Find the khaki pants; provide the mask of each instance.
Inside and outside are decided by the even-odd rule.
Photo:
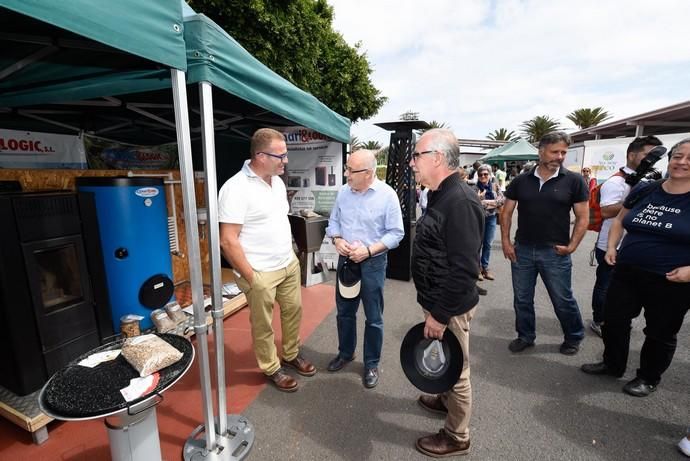
[[[475,312],[476,306],[464,314],[452,317],[448,323],[448,327],[456,336],[462,348],[464,361],[462,370],[458,381],[452,389],[440,395],[442,400],[448,411],[444,427],[449,436],[458,441],[463,442],[469,440],[469,423],[471,414],[472,400],[470,377],[469,340],[470,322]]]
[[[299,332],[302,309],[301,301],[300,272],[299,260],[295,257],[287,267],[276,271],[264,272],[253,271],[253,283],[251,287],[246,279],[237,276],[236,283],[246,296],[250,311],[250,320],[254,351],[259,368],[267,375],[273,375],[281,367],[276,348],[272,324],[274,301],[280,305],[280,315],[282,335],[282,355],[285,360],[292,360],[298,355],[300,341]]]

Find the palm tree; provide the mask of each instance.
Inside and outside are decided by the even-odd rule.
[[[415,132],[417,136],[421,136],[424,132],[430,129],[441,128],[445,128],[450,129],[451,127],[444,122],[439,122],[435,120],[431,120],[433,121],[428,122],[430,126],[429,128],[416,130]]]
[[[487,135],[486,137],[491,140],[498,141],[511,141],[518,138],[518,136],[513,130],[509,131],[505,128],[501,128],[495,130]]]
[[[362,149],[366,149],[374,151],[376,151],[380,150],[382,146],[381,145],[378,141],[370,140],[360,145],[361,150]]]
[[[353,152],[361,148],[362,144],[356,136],[351,136],[350,139],[350,152]]]
[[[527,139],[531,143],[536,144],[541,138],[541,137],[550,132],[560,129],[560,123],[558,120],[550,118],[549,116],[544,115],[542,116],[537,116],[530,120],[526,121],[521,124],[521,128]]]
[[[611,118],[612,116],[601,107],[594,108],[583,108],[575,110],[565,117],[581,129],[585,129],[597,125],[602,122]]]

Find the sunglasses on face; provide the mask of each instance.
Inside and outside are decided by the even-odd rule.
[[[489,176],[489,173],[479,173],[478,176],[482,177]]]
[[[412,159],[415,161],[417,161],[420,156],[423,155],[437,152],[434,150],[426,150],[428,151],[417,152],[413,152],[412,155]]]

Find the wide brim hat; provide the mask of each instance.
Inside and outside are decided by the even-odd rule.
[[[458,382],[463,366],[464,359],[461,346],[455,334],[446,327],[442,340],[428,339],[424,338],[424,321],[412,327],[405,336],[402,342],[400,350],[400,359],[403,370],[407,378],[414,386],[425,393],[436,394],[448,391]]]
[[[356,263],[348,258],[343,263],[338,271],[337,282],[337,288],[341,297],[349,299],[355,298],[359,295],[361,286],[361,268],[359,263]]]

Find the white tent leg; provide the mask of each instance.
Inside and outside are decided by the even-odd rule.
[[[208,429],[213,427],[213,411],[212,407],[210,373],[206,318],[203,303],[203,289],[198,230],[196,201],[194,189],[194,177],[191,150],[188,107],[186,89],[186,80],[184,72],[176,69],[171,69],[171,74],[178,148],[186,234],[187,238],[187,249],[194,314],[194,325],[199,351],[199,363],[202,399],[205,427]],[[215,431],[206,429],[206,438],[205,451],[211,453],[216,450]]]

